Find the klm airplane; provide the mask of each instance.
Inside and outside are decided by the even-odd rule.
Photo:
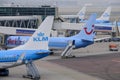
[[[112,7],[108,7],[105,11],[101,16],[102,17],[97,18],[96,20],[96,24],[99,23],[109,23],[110,21],[111,8]]]
[[[110,17],[111,11],[111,7],[108,7],[102,15],[102,16],[96,19],[95,27],[95,31],[106,32],[111,32],[112,30],[112,26],[113,28],[114,24],[110,22]]]
[[[25,75],[24,77],[33,78],[36,80],[36,79],[38,80],[40,77],[39,73],[34,64],[33,65],[33,61],[43,58],[49,55],[50,52],[48,48],[48,42],[50,34],[50,31],[52,27],[54,17],[52,16],[48,16],[41,24],[39,27],[30,38],[24,45],[21,45],[15,48],[7,50],[1,50],[0,53],[0,75],[4,76],[8,76],[9,75],[9,71],[8,68],[10,68],[15,67],[20,65],[25,64],[28,69],[27,68],[28,72],[27,70],[28,73],[26,77]]]

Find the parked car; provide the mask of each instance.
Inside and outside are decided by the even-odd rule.
[[[118,46],[119,48],[118,44],[112,43],[113,44],[109,44],[109,50],[112,51],[118,51]]]

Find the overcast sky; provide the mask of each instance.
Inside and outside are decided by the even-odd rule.
[[[43,4],[48,5],[54,5],[60,7],[75,7],[84,6],[85,4],[95,6],[102,7],[106,6],[104,7],[111,5],[112,6],[116,6],[120,7],[120,0],[0,0],[0,6],[10,6],[12,2],[13,3],[15,4],[13,5],[27,6],[36,6],[45,5]]]

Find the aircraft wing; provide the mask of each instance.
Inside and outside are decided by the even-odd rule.
[[[0,63],[0,65],[3,65],[1,66],[0,67],[1,68],[7,68],[14,67],[23,63],[23,61],[25,54],[23,52],[19,57],[17,61],[16,62],[12,62],[8,63],[10,62],[4,63]]]
[[[51,53],[51,51],[46,50],[42,51],[44,50],[36,52],[36,54],[42,54],[47,53]]]
[[[104,38],[100,38],[94,39],[94,42],[100,42],[104,41],[108,41],[113,37],[102,37]]]

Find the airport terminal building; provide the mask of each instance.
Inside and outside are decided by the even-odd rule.
[[[5,45],[7,43],[5,43],[8,36],[15,35],[24,35],[27,36],[25,35],[29,36],[32,35],[35,30],[36,29],[37,29],[40,24],[46,17],[47,16],[51,15],[57,17],[58,13],[58,8],[56,7],[50,6],[44,5],[46,6],[34,7],[21,7],[17,6],[11,7],[0,7],[0,34],[1,32],[0,37],[0,43],[1,45]]]
[[[50,15],[52,15],[56,16],[57,14],[57,8],[56,7],[46,6],[42,6],[40,7],[0,7],[0,16],[26,16],[37,15],[41,15],[42,17],[43,20],[46,16]]]

